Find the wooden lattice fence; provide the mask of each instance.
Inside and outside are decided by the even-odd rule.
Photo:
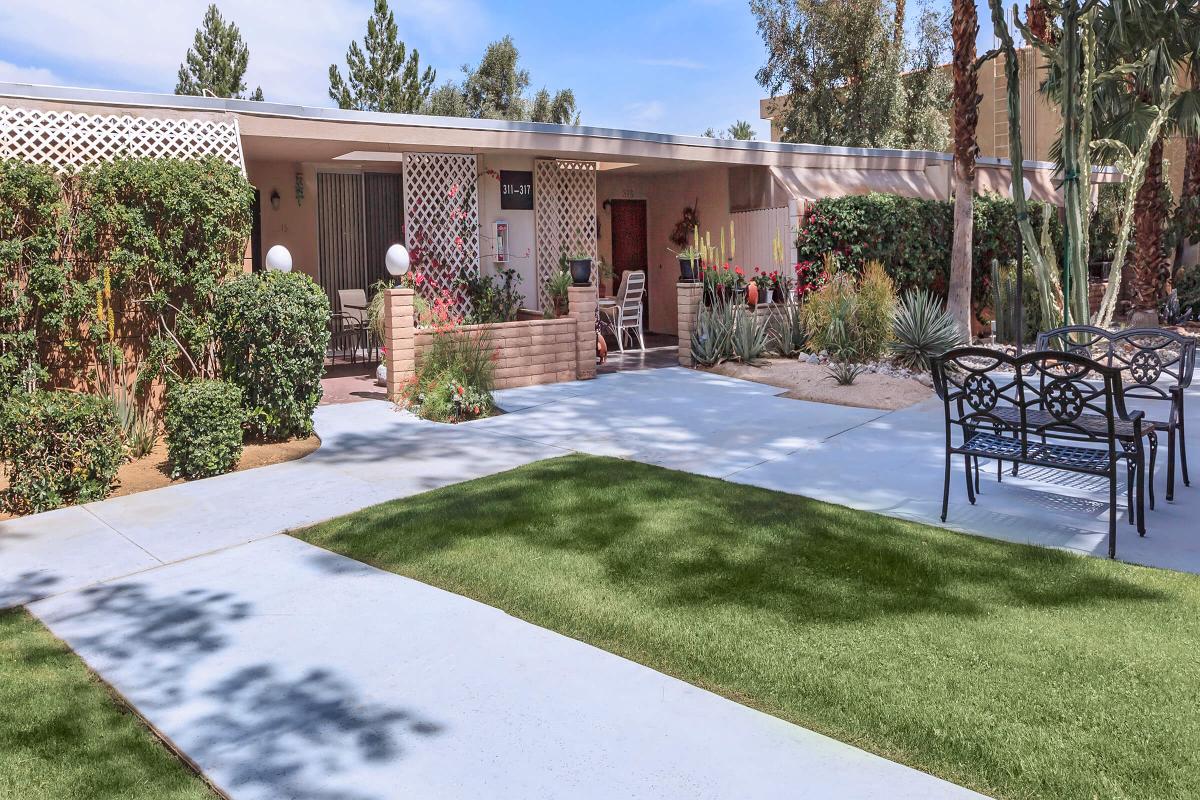
[[[476,277],[479,273],[479,218],[477,180],[477,160],[475,155],[428,153],[406,153],[404,157],[404,212],[406,243],[422,261],[422,267],[442,285],[446,285],[462,272]],[[465,317],[471,310],[469,298],[459,296],[454,310]],[[426,283],[421,287],[424,292],[433,291]],[[432,300],[432,294],[426,294],[426,299]]]
[[[49,165],[59,172],[72,172],[88,164],[135,157],[193,159],[214,156],[233,164],[246,173],[238,123],[235,119],[162,118],[127,115],[105,115],[0,106],[0,158],[12,158]]]
[[[552,160],[536,160],[535,165],[535,234],[536,272],[538,280],[538,298],[543,309],[551,302],[546,290],[546,282],[558,268],[562,251],[582,250],[595,260],[597,254],[596,225],[596,162]],[[593,282],[597,272],[593,269]]]

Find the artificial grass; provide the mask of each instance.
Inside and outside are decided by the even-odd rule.
[[[93,677],[73,653],[24,610],[0,612],[0,729],[0,798],[31,800],[213,800],[218,796],[132,715],[120,708],[105,686]]]
[[[363,510],[296,534],[310,543],[478,600],[820,732],[999,798],[1197,798],[1200,791],[1200,578],[979,538],[807,499],[620,460],[570,455]]]

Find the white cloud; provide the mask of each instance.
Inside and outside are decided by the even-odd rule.
[[[0,82],[6,82],[51,85],[60,84],[61,80],[50,70],[42,68],[21,66],[4,61],[0,61]]]
[[[210,0],[126,0],[120,3],[97,3],[92,0],[63,0],[49,5],[42,0],[6,0],[0,7],[0,43],[29,54],[52,69],[45,72],[69,76],[69,83],[91,86],[118,86],[172,92],[177,72]],[[246,80],[250,90],[260,84],[268,100],[327,105],[328,66],[332,63],[342,65],[349,41],[362,38],[371,9],[371,0],[222,0],[221,15],[237,24],[251,51]],[[432,62],[442,75],[453,72],[462,60],[460,50],[474,43],[484,32],[484,15],[475,0],[410,0],[392,5],[403,41],[420,50],[423,64]]]
[[[650,126],[662,119],[665,113],[665,108],[663,102],[656,100],[630,103],[625,108],[625,112],[629,120],[629,124],[637,126]]]
[[[683,58],[656,58],[652,59],[639,59],[638,63],[642,65],[656,67],[664,67],[691,70],[702,70],[706,68],[705,65],[694,60]]]

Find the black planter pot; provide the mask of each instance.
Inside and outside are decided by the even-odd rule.
[[[577,286],[589,285],[591,281],[592,259],[588,258],[586,259],[573,259],[569,260],[570,271],[573,283]]]
[[[681,282],[696,282],[699,278],[699,259],[678,257],[680,269],[680,278]]]

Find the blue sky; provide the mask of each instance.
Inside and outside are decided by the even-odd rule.
[[[737,119],[748,119],[765,139],[768,125],[758,118],[758,99],[763,95],[753,76],[763,61],[763,48],[746,0],[673,0],[666,2],[565,3],[467,0],[392,0],[402,38],[444,77],[458,77],[460,64],[477,61],[488,42],[512,33],[535,88],[574,88],[585,124],[696,135],[710,125],[721,129]],[[168,92],[174,89],[176,72],[209,0],[55,0],[0,0],[0,80]],[[261,85],[267,99],[327,106],[328,64],[342,64],[349,41],[363,35],[372,0],[219,0],[218,8],[239,25],[250,47],[249,86]]]

